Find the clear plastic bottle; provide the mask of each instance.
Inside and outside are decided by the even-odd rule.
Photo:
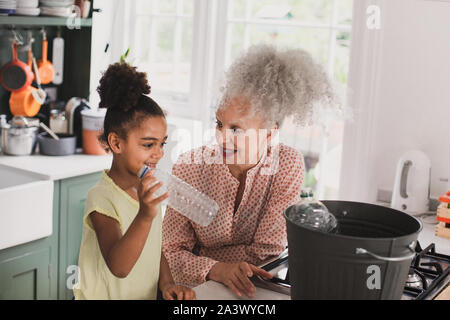
[[[155,169],[153,174],[163,185],[154,193],[156,198],[169,191],[168,205],[197,224],[202,226],[206,226],[210,224],[216,215],[219,209],[218,204],[212,199],[177,177],[170,174],[159,169]],[[143,178],[146,173],[150,170],[147,166],[141,168],[138,174],[139,178]]]
[[[299,203],[290,208],[287,217],[295,224],[305,227],[309,229],[316,230],[328,233],[337,231],[337,220],[334,215],[330,213],[326,206],[319,201],[314,199],[312,192],[301,191],[301,199]]]

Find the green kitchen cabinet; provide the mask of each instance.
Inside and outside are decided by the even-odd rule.
[[[56,182],[60,192],[59,205],[59,215],[60,219],[59,228],[59,264],[58,299],[72,299],[73,293],[70,287],[71,281],[75,275],[81,241],[83,221],[84,209],[88,191],[92,187],[99,181],[101,172],[91,174],[67,179]]]
[[[48,237],[40,239],[6,249],[0,250],[0,299],[19,299],[23,300],[34,299],[58,299],[58,233],[59,227],[58,202],[54,201],[53,208],[52,235]],[[54,199],[59,199],[59,189],[54,189]]]
[[[81,242],[84,208],[86,199],[89,189],[97,183],[101,175],[101,171],[91,174],[60,180],[54,182],[53,223],[52,235],[48,237],[5,249],[0,251],[0,300],[7,299],[72,299],[73,293],[68,285],[74,274],[73,269],[77,266],[79,250]]]

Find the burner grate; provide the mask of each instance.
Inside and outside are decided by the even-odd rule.
[[[420,277],[422,284],[422,288],[417,288],[405,286],[404,290],[404,294],[418,300],[423,300],[428,298],[432,298],[432,294],[441,286],[445,286],[447,279],[450,274],[450,257],[446,255],[436,253],[434,243],[423,249],[422,249],[418,241],[416,248],[416,255],[412,262],[410,274],[414,273]]]

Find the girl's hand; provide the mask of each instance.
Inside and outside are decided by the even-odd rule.
[[[195,300],[196,296],[194,291],[191,289],[187,287],[171,283],[171,284],[166,285],[162,291],[163,298],[166,300]]]
[[[156,190],[158,190],[162,185],[162,181],[152,186],[158,179],[149,172],[142,178],[138,187],[138,194],[140,206],[138,215],[139,214],[151,220],[158,214],[158,204],[160,203],[168,197],[168,192],[156,198],[153,196]]]
[[[208,275],[209,279],[217,281],[222,283],[229,287],[237,296],[241,297],[244,292],[248,297],[252,298],[256,290],[254,284],[248,279],[254,275],[258,275],[267,278],[273,278],[271,274],[264,270],[246,262],[234,263],[229,263],[217,262],[211,269]]]

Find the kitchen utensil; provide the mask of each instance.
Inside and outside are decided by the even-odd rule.
[[[17,0],[17,8],[37,8],[39,4],[39,0]]]
[[[71,17],[73,14],[73,10],[72,5],[69,5],[65,7],[56,7],[40,6],[42,16],[43,15],[53,16],[62,17]]]
[[[431,170],[431,162],[427,155],[421,151],[417,150],[412,150],[405,153],[398,161],[392,196],[391,205],[392,209],[401,210],[413,214],[420,214],[429,211],[430,178]]]
[[[68,133],[73,134],[77,136],[77,147],[82,148],[82,120],[81,111],[91,109],[87,100],[77,97],[72,97],[67,103],[65,107],[66,115],[68,123]]]
[[[41,121],[40,126],[40,127],[44,129],[53,139],[58,140],[59,140],[59,137],[49,128],[43,123]]]
[[[41,105],[35,98],[32,93],[38,90],[31,86],[27,86],[25,89],[17,92],[11,92],[10,99],[9,98],[10,109],[11,113],[15,116],[22,116],[33,117],[39,112]]]
[[[18,59],[17,50],[17,45],[14,41],[12,44],[12,52],[13,58],[11,62],[2,67],[0,71],[0,81],[6,90],[14,92],[25,90],[29,86],[30,86],[33,79],[33,73],[28,65]]]
[[[36,100],[40,105],[44,104],[47,95],[46,92],[42,89],[41,84],[40,77],[36,61],[34,56],[32,56],[33,67],[34,69],[36,82],[38,86],[38,90],[34,91],[33,90],[33,95]]]
[[[56,156],[63,156],[67,155],[74,154],[76,150],[76,138],[74,135],[64,134],[58,134],[59,139],[55,140],[46,133],[42,133],[38,135],[39,149],[40,153],[45,155]]]
[[[50,111],[50,122],[49,120],[50,128],[56,133],[68,133],[72,134],[68,131],[68,124],[66,116],[65,111],[60,109],[54,109]]]
[[[84,110],[81,112],[82,118],[82,134],[83,150],[85,154],[103,155],[107,153],[104,148],[100,143],[98,137],[102,134],[103,130],[104,119],[106,114],[106,109],[102,108],[98,110]]]
[[[74,4],[74,0],[40,0],[40,2],[42,6],[58,8],[56,7],[66,7],[71,5]]]
[[[2,127],[7,126],[7,119],[5,114],[0,114],[0,151],[3,149],[1,148],[2,142],[2,131]]]
[[[28,65],[31,65],[33,62],[34,68],[36,81],[39,87],[38,90],[30,85],[23,90],[16,92],[12,92],[9,100],[11,113],[16,116],[22,115],[23,116],[33,117],[38,113],[42,104],[44,103],[46,95],[45,91],[41,88],[39,79],[39,75],[37,71],[36,62],[31,50],[28,51]]]
[[[14,14],[16,15],[29,16],[39,16],[40,12],[40,8],[29,8],[21,7],[23,8],[18,8],[16,9]]]
[[[54,73],[54,69],[52,63],[49,61],[47,59],[48,43],[46,35],[46,34],[45,30],[43,33],[42,50],[42,60],[39,60],[38,65],[39,74],[40,78],[42,84],[47,84],[51,82],[53,78]]]
[[[10,124],[15,127],[39,127],[40,120],[37,118],[33,118],[21,116],[15,116],[10,120]]]
[[[0,0],[0,15],[5,15],[12,14],[15,12],[17,5],[16,1],[10,0],[12,1],[6,1],[2,0],[1,2]]]
[[[32,76],[32,80],[33,82],[36,78],[35,74],[35,70],[33,68],[33,62],[32,58],[33,58],[31,47],[30,45],[30,49],[28,51],[28,59],[27,63],[28,67],[32,70],[33,74]]]
[[[411,262],[415,255],[415,247],[418,235],[422,228],[422,223],[414,217],[403,212],[386,207],[365,203],[342,201],[321,201],[338,220],[338,233],[326,233],[293,223],[290,218],[291,212],[295,212],[296,205],[288,207],[284,213],[286,219],[289,257],[289,278],[291,285],[291,299],[304,299],[400,299],[404,288]]]
[[[64,54],[64,39],[60,36],[60,32],[58,29],[58,36],[53,39],[53,53],[52,55],[54,71],[54,76],[52,81],[53,83],[58,85],[62,83],[63,81],[63,76]]]
[[[33,122],[28,121],[25,117],[19,116],[21,117],[14,117],[10,122],[12,123],[5,125],[7,126],[2,127],[2,150],[5,154],[14,155],[29,155],[33,153],[37,143],[38,126],[35,125],[36,121],[37,120],[33,120]]]

